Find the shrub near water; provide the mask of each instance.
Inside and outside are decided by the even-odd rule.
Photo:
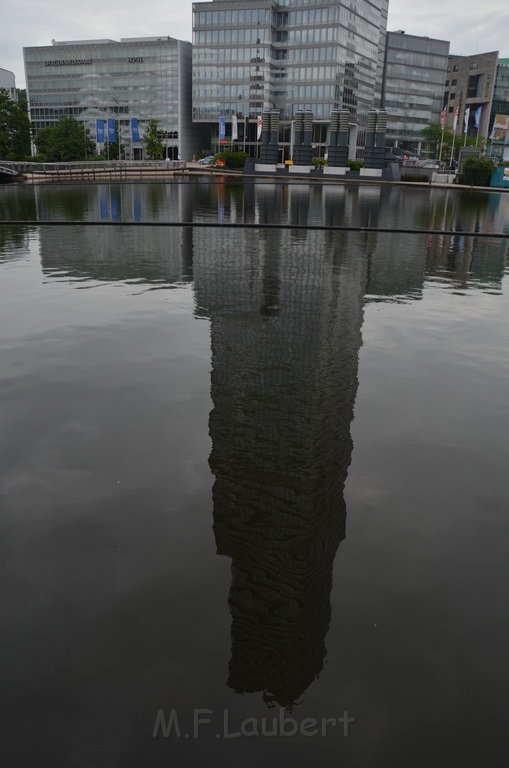
[[[244,152],[234,152],[227,150],[217,153],[214,157],[214,162],[217,162],[217,160],[223,160],[225,164],[225,167],[234,169],[239,168],[243,168],[248,154]]]
[[[348,160],[347,163],[348,166],[351,171],[358,171],[362,168],[364,167],[364,160],[360,159],[357,159],[353,160]]]
[[[459,182],[465,184],[469,184],[477,186],[489,186],[492,172],[495,166],[492,160],[487,157],[470,157],[464,161],[462,172],[460,175]]]

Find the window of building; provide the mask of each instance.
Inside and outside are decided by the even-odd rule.
[[[448,112],[451,113],[454,111],[454,106],[449,106]]]
[[[453,101],[455,98],[455,92],[454,92],[450,94],[450,101]]]
[[[478,69],[478,63],[476,62],[471,62],[470,64],[470,68],[471,70],[475,70]]]
[[[457,72],[458,70],[458,65],[454,65],[453,67],[453,71]]]
[[[473,98],[477,97],[478,93],[478,87],[479,83],[480,75],[473,75],[468,77],[467,92],[467,98]]]
[[[449,80],[446,80],[445,82],[445,86],[448,87],[449,85]],[[455,81],[453,81],[453,84],[455,84]]]
[[[457,85],[457,80],[455,79],[453,79],[451,85],[453,86]]]

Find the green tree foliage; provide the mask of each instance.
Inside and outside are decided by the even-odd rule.
[[[463,133],[457,130],[455,139],[453,132],[446,126],[443,133],[443,140],[441,160],[445,162],[450,162],[454,144],[454,157],[457,158],[460,150],[465,144],[465,137]],[[442,141],[442,129],[440,123],[429,125],[421,131],[424,141],[430,152],[431,156],[438,159],[440,152],[440,148]],[[485,137],[468,137],[466,139],[466,146],[478,146],[482,149],[485,145]]]
[[[155,119],[149,120],[149,121],[143,137],[143,141],[147,155],[152,160],[160,159],[162,157],[164,149],[163,145],[158,135],[158,123]]]
[[[495,166],[492,160],[487,157],[469,157],[462,163],[463,167],[460,179],[460,183],[469,184],[477,186],[489,186],[492,172]]]
[[[30,125],[27,112],[26,97],[22,91],[18,91],[18,102],[13,101],[6,89],[0,89],[0,160],[24,160],[30,153]]]
[[[90,137],[88,129],[84,130],[84,126],[71,117],[63,117],[53,126],[49,126],[39,130],[35,139],[38,150],[45,158],[47,162],[69,162],[90,159],[95,150],[95,146]]]

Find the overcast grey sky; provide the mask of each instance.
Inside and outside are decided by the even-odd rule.
[[[23,46],[50,45],[52,40],[70,40],[168,35],[191,41],[191,14],[192,0],[151,0],[145,3],[138,0],[110,0],[104,3],[78,3],[71,0],[46,0],[38,3],[33,0],[2,0],[0,28],[0,66],[15,73],[18,87],[24,87],[24,75],[22,51]],[[509,57],[509,0],[390,0],[389,30],[402,29],[409,33],[451,40],[451,53],[467,54],[498,50],[501,57]]]

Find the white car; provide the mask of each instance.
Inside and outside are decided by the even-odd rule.
[[[215,156],[208,156],[196,161],[200,164],[204,165],[208,165],[212,164],[214,157]]]

